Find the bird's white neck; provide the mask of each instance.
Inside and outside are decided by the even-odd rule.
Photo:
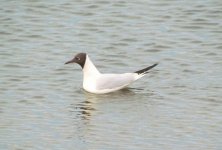
[[[92,62],[88,56],[87,54],[85,64],[83,70],[84,79],[85,78],[99,75],[100,73]]]

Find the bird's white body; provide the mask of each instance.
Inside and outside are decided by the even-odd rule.
[[[84,90],[85,90],[92,93],[99,94],[107,93],[119,90],[127,86],[133,82],[147,74],[149,70],[156,66],[158,64],[157,63],[150,66],[141,70],[139,70],[133,73],[113,74],[104,74],[100,73],[92,62],[89,57],[86,53],[79,53],[71,60],[66,62],[65,64],[73,63],[77,63],[78,64],[82,67],[83,73],[83,86]]]
[[[83,86],[84,90],[85,90],[92,93],[100,94],[107,93],[111,92],[116,91],[125,87],[132,83],[134,81],[140,78],[146,74],[131,73],[115,74],[104,74],[100,73],[87,55],[86,58],[85,64],[83,70]]]

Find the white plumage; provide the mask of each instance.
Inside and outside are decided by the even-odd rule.
[[[81,65],[83,70],[83,86],[84,90],[85,90],[92,93],[100,94],[112,92],[119,90],[127,86],[133,82],[144,76],[144,75],[149,72],[146,72],[157,65],[158,64],[155,64],[151,66],[141,70],[137,71],[133,73],[113,74],[104,74],[100,73],[92,62],[87,54],[83,53],[79,53],[70,61],[66,62],[66,64],[75,62]]]

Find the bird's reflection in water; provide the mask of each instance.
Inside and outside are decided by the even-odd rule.
[[[111,105],[114,104],[114,105],[119,103],[124,104],[133,104],[137,103],[138,100],[143,99],[144,99],[144,96],[148,94],[149,96],[149,92],[145,91],[143,89],[127,88],[111,93],[103,94],[95,94],[89,93],[83,90],[83,89],[80,91],[76,91],[81,94],[81,99],[76,105],[76,103],[72,105],[72,108],[74,108],[74,114],[75,122],[74,122],[76,129],[75,135],[80,139],[84,144],[88,136],[95,132],[95,127],[97,123],[95,125],[95,120],[96,120],[98,116],[102,115],[102,113],[107,113],[103,106]]]
[[[75,107],[79,113],[78,114],[82,119],[86,120],[90,120],[91,116],[92,118],[93,113],[97,113],[101,112],[97,110],[97,107],[100,102],[109,101],[115,101],[120,99],[123,100],[129,100],[129,98],[136,95],[136,91],[140,91],[144,89],[128,88],[126,88],[112,93],[102,94],[95,94],[89,93],[83,90],[81,91],[83,94],[85,98],[85,99],[76,105]]]
[[[77,111],[77,117],[82,119],[85,120],[90,120],[93,115],[94,114],[98,113],[102,113],[99,107],[108,102],[109,103],[117,103],[121,100],[122,101],[132,101],[132,103],[141,99],[144,99],[144,96],[152,96],[153,94],[153,92],[149,90],[145,90],[141,88],[125,88],[123,89],[115,92],[104,94],[94,94],[87,92],[86,91],[82,89],[77,91],[79,93],[83,95],[83,99],[79,102],[76,104],[74,104],[75,112]]]
[[[94,107],[92,102],[87,100],[85,100],[76,105],[76,108],[79,113],[78,112],[78,116],[82,118],[84,120],[89,120],[91,116],[93,111],[97,111],[96,110]]]

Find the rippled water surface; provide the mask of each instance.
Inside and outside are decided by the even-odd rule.
[[[106,149],[111,150],[121,149],[130,150],[165,149],[172,150],[222,150],[222,11],[222,0],[199,0],[195,1],[165,0],[154,1],[150,0],[128,1],[83,0],[73,1],[64,0],[52,1],[28,1],[24,0],[18,1],[1,0],[0,11],[0,149],[9,150],[53,149],[100,150]],[[63,65],[66,61],[70,59],[78,52],[87,52],[101,72],[107,73],[112,72],[119,73],[135,71],[159,62],[158,66],[144,78],[132,84],[129,88],[110,94],[96,95],[85,92],[82,88],[82,75],[81,68],[77,65]]]

